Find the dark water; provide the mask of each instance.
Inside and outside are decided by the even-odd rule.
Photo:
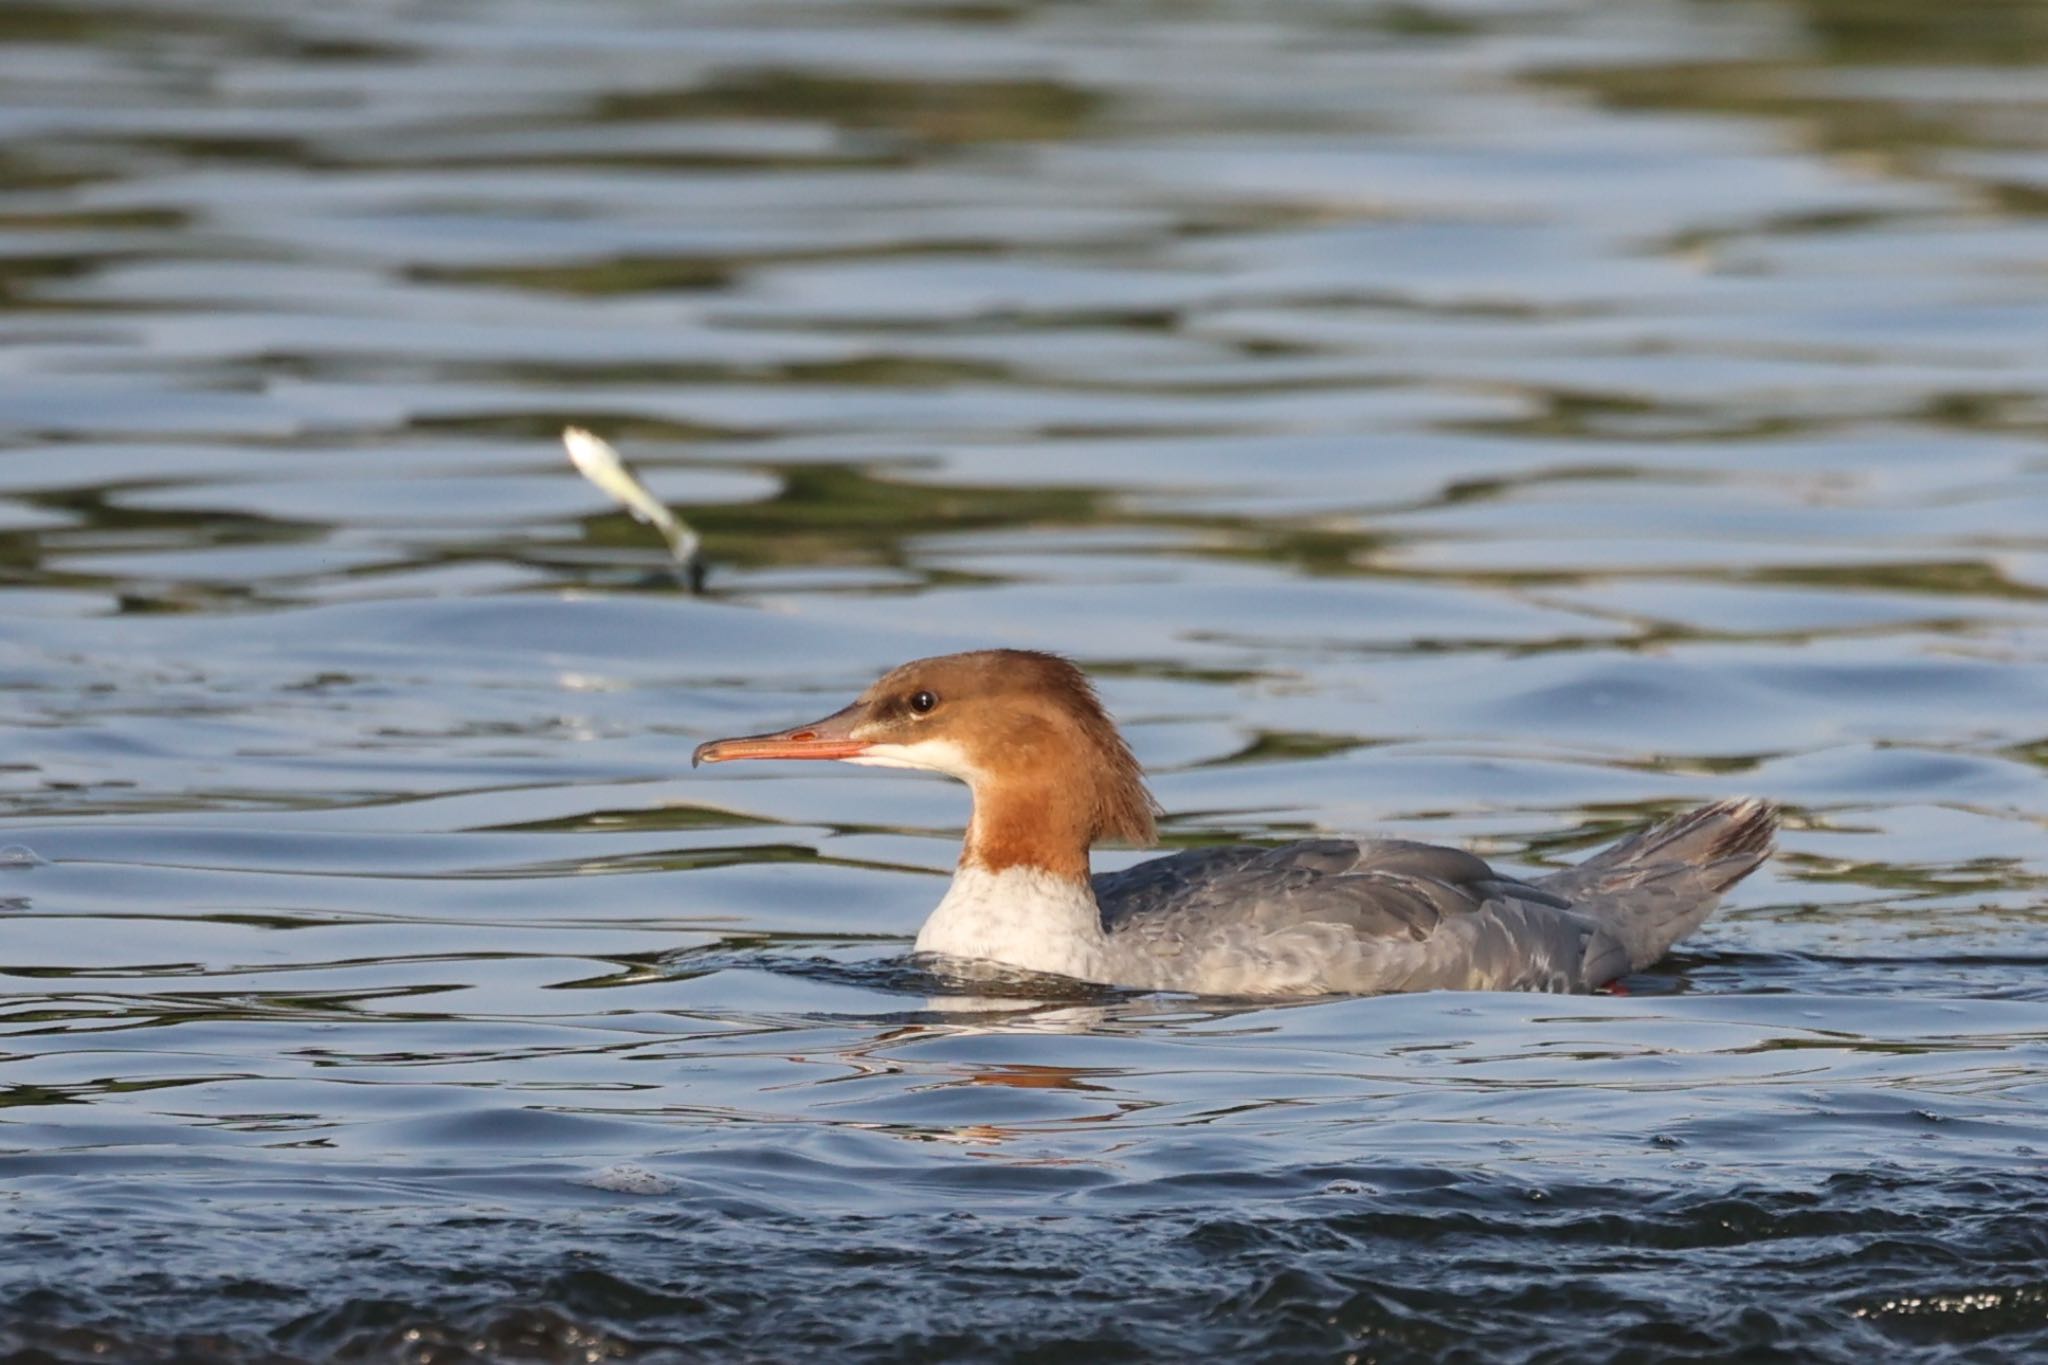
[[[0,31],[0,1031],[0,1360],[1591,1360],[2010,1361],[2048,1344],[2048,7],[2019,3],[693,3],[638,0],[8,0]],[[1158,782],[1169,842],[1371,829],[1465,844],[1516,867],[1553,865],[1664,809],[1736,792],[1788,803],[1784,854],[1672,961],[1616,997],[1423,996],[1247,1008],[1101,994],[973,997],[900,961],[956,850],[963,794],[910,774],[686,768],[697,739],[811,717],[903,657],[989,642],[1064,649],[1093,667]],[[655,543],[567,470],[552,433],[573,419],[614,437],[704,532],[715,567],[705,598],[677,593]]]

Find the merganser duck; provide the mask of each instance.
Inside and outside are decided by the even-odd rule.
[[[696,748],[692,765],[748,759],[821,759],[941,772],[968,784],[973,808],[952,886],[915,939],[918,953],[1117,986],[1219,996],[1298,996],[1448,989],[1589,991],[1650,965],[1707,917],[1723,893],[1769,856],[1778,815],[1771,804],[1755,800],[1716,801],[1634,835],[1575,866],[1528,883],[1501,874],[1465,851],[1400,840],[1307,839],[1276,845],[1196,848],[1091,877],[1090,848],[1100,840],[1153,843],[1158,810],[1134,757],[1081,670],[1055,655],[1002,648],[923,659],[897,667],[832,716],[776,733],[712,740]]]

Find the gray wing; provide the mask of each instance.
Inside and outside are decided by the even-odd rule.
[[[1434,989],[1585,989],[1588,958],[1600,956],[1601,927],[1556,893],[1501,875],[1469,852],[1412,842],[1318,839],[1269,848],[1237,846],[1192,850],[1093,878],[1118,979],[1159,989],[1243,995],[1358,993]]]

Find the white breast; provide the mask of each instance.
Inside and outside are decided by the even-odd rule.
[[[1103,981],[1105,938],[1093,893],[1086,884],[1027,868],[1011,868],[992,873],[975,866],[958,869],[946,896],[923,925],[915,944],[917,951],[1002,964],[1031,971],[1053,973],[1085,980]]]

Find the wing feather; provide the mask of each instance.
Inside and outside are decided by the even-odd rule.
[[[1453,988],[1580,989],[1594,926],[1555,893],[1503,876],[1475,855],[1451,848],[1400,841],[1313,839],[1268,848],[1242,845],[1190,850],[1093,879],[1113,952],[1130,970],[1164,988],[1194,989],[1208,993],[1273,993],[1276,980],[1298,994]]]

